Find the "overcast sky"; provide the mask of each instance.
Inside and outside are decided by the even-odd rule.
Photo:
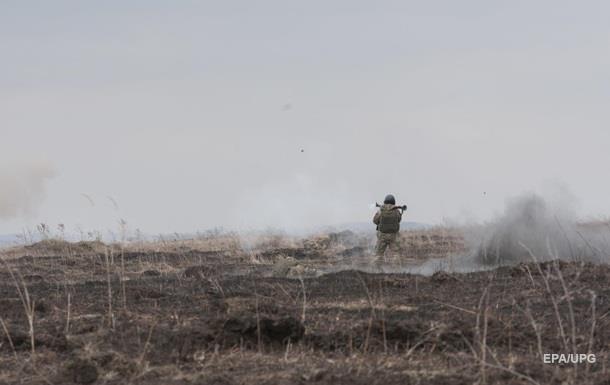
[[[187,232],[219,226],[231,228],[302,227],[371,220],[370,204],[390,192],[409,207],[408,220],[431,223],[447,220],[485,220],[503,209],[506,198],[528,191],[570,191],[584,216],[610,215],[610,184],[605,173],[610,162],[610,3],[603,1],[286,1],[4,1],[0,2],[0,159],[6,198],[0,233],[16,232],[40,222],[65,224],[68,229],[116,229],[119,218],[146,232]],[[40,178],[33,194],[26,178]],[[16,204],[15,188],[28,200]]]

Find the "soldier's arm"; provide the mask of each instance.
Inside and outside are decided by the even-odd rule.
[[[373,222],[375,225],[379,225],[380,219],[380,211],[379,211],[374,215]]]

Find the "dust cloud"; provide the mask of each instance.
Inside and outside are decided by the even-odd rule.
[[[49,163],[41,161],[37,162],[31,161],[29,162],[16,162],[10,165],[6,162],[0,170],[0,219],[8,219],[20,217],[26,217],[33,214],[41,203],[45,196],[45,188],[47,183],[55,174],[54,168]]]
[[[509,200],[504,213],[493,221],[479,228],[478,235],[471,237],[470,242],[475,260],[485,265],[501,265],[538,260],[558,259],[597,262],[607,262],[609,248],[605,238],[609,229],[605,222],[593,223],[579,223],[570,203],[564,200],[556,202],[546,200],[537,194],[526,194]]]

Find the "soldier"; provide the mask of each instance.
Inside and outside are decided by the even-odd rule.
[[[396,203],[393,195],[390,194],[385,197],[383,206],[381,206],[379,211],[374,216],[373,221],[377,226],[377,236],[376,255],[378,256],[378,260],[382,258],[385,252],[388,247],[395,250],[398,248],[398,235],[400,227],[400,222],[402,218],[402,214],[401,207],[395,205]]]

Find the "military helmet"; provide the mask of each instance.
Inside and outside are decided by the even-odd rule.
[[[384,204],[390,204],[394,205],[396,203],[395,198],[392,194],[387,194],[384,200]]]

